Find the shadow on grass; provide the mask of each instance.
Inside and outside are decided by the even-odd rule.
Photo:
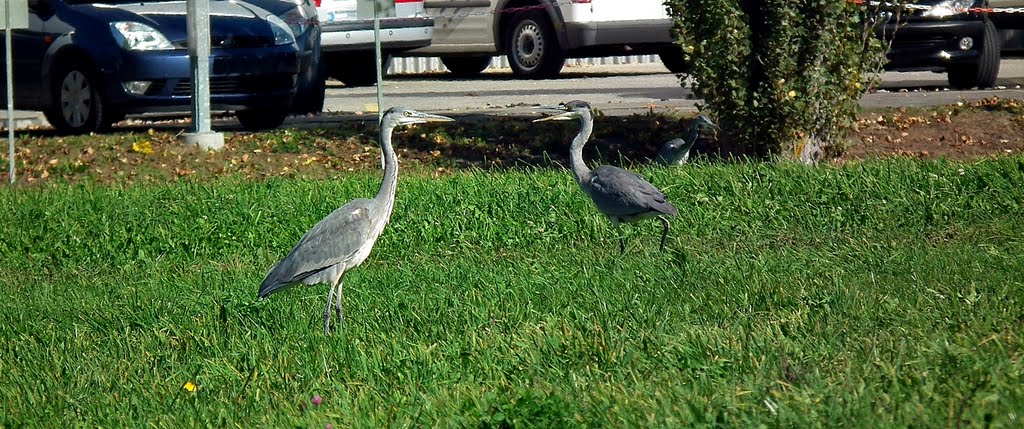
[[[375,115],[323,115],[299,118],[296,124],[270,131],[252,132],[240,130],[236,121],[220,116],[214,128],[225,132],[225,148],[219,152],[202,153],[198,148],[183,145],[178,136],[189,129],[185,121],[154,123],[123,122],[108,133],[79,136],[61,136],[49,128],[20,133],[17,147],[18,179],[35,184],[54,180],[72,182],[83,180],[105,183],[155,182],[172,181],[185,177],[199,178],[226,175],[240,175],[250,178],[265,178],[278,176],[322,178],[341,172],[362,170],[379,171],[380,163]],[[498,117],[478,114],[452,115],[458,120],[454,123],[422,125],[395,130],[393,143],[404,166],[436,171],[464,169],[502,170],[522,167],[561,168],[568,165],[569,144],[580,129],[576,122],[531,124],[538,116]],[[661,145],[688,132],[691,118],[656,114],[624,116],[597,116],[593,135],[584,150],[586,162],[626,166],[651,162]],[[715,157],[721,150],[708,138],[697,142],[694,154]]]

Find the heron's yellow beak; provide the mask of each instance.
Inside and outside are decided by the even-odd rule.
[[[451,122],[456,120],[446,116],[417,112],[412,118],[414,122],[412,123],[419,123],[442,122]]]
[[[556,115],[549,116],[537,119],[531,122],[557,121],[562,120],[571,120],[576,119],[577,115],[573,112],[566,112]]]

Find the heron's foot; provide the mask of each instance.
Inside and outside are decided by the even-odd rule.
[[[626,250],[625,239],[622,237],[621,236],[619,240],[620,248],[620,256],[625,254]]]
[[[339,299],[335,307],[335,312],[337,319],[338,326],[340,326],[344,324],[344,322],[343,309],[341,304],[341,300]]]

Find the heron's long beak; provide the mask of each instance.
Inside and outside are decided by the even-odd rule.
[[[534,107],[535,110],[552,110],[565,111],[566,109],[564,104],[559,104],[561,105],[552,105],[554,106],[549,105],[547,106],[543,105]]]
[[[443,122],[450,122],[455,121],[455,119],[445,116],[426,113],[420,112],[416,112],[413,118],[416,120],[416,123]]]
[[[531,122],[537,123],[536,122],[550,121],[567,120],[571,120],[575,119],[574,112],[567,112],[556,115],[549,116],[537,119]]]

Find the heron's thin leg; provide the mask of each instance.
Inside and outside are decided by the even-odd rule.
[[[335,311],[337,318],[338,322],[338,326],[342,326],[344,324],[343,309],[343,280],[339,279],[337,286],[336,292]]]
[[[617,234],[619,238],[620,250],[620,255],[624,254],[626,250],[625,239],[622,230],[620,222],[614,222],[615,229]]]
[[[663,217],[664,216],[660,216],[658,217],[663,224],[663,234],[661,240],[660,251],[664,251],[666,240],[670,227],[670,223],[667,218]]]
[[[327,303],[324,312],[324,331],[325,335],[330,335],[330,328],[331,308],[334,300],[335,294],[335,289],[332,287],[329,292]]]

